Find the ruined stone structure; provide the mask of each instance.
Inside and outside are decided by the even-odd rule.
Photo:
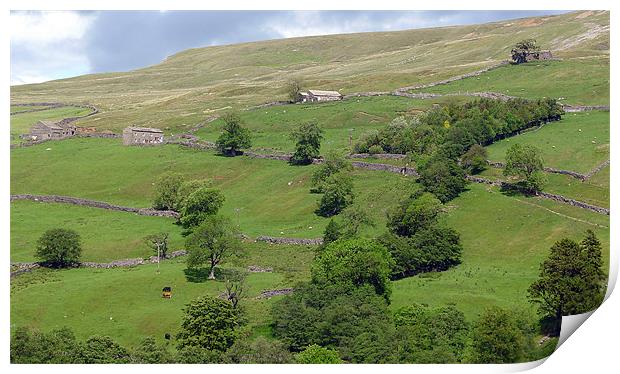
[[[34,141],[51,140],[55,140],[67,138],[75,135],[77,130],[76,127],[70,124],[62,124],[49,121],[39,121],[30,128],[30,132],[27,136],[28,139]]]
[[[339,92],[335,91],[311,90],[306,91],[308,92],[300,92],[301,98],[301,102],[316,102],[335,101],[342,100],[343,96]]]
[[[154,128],[136,127],[128,127],[123,130],[123,145],[152,145],[163,144],[164,140],[163,131],[159,129]]]
[[[517,64],[534,61],[549,60],[553,59],[552,53],[548,50],[540,51],[533,51],[513,49],[511,52],[513,63]]]

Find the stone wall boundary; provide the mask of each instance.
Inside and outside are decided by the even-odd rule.
[[[172,211],[157,210],[149,208],[137,208],[120,206],[98,201],[86,199],[65,196],[53,195],[14,194],[9,197],[11,202],[18,200],[28,200],[37,202],[69,204],[89,207],[117,211],[128,212],[146,216],[153,216],[173,218],[179,218],[179,213]]]
[[[560,195],[541,191],[536,194],[537,197],[549,199],[562,203],[577,207],[583,209],[589,210],[597,213],[606,215],[610,215],[610,209],[597,206],[583,202]],[[498,180],[493,180],[481,177],[468,175],[466,179],[472,182],[491,185],[501,187],[507,187],[511,185],[506,182]]]
[[[305,239],[299,238],[278,237],[266,236],[258,236],[254,241],[261,242],[266,242],[270,244],[277,244],[300,245],[320,245],[324,242],[322,238]]]

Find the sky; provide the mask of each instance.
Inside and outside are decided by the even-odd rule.
[[[484,23],[515,18],[564,13],[560,11],[520,11],[12,11],[10,15],[11,71],[10,75],[11,85],[34,83],[92,73],[127,71],[159,63],[168,56],[189,48],[303,36],[375,31],[389,31],[420,28]]]

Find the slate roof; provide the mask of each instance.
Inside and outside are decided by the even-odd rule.
[[[315,96],[323,96],[338,97],[342,96],[339,92],[335,91],[317,90],[308,90],[308,94],[309,93]]]

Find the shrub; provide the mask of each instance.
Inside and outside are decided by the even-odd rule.
[[[368,148],[368,153],[373,155],[378,154],[379,154],[383,153],[383,149],[381,146],[377,145],[372,145],[372,146]]]
[[[59,268],[72,266],[78,264],[82,250],[80,237],[78,233],[73,230],[58,228],[46,231],[38,240],[37,245],[36,257],[43,261],[46,265]]]

